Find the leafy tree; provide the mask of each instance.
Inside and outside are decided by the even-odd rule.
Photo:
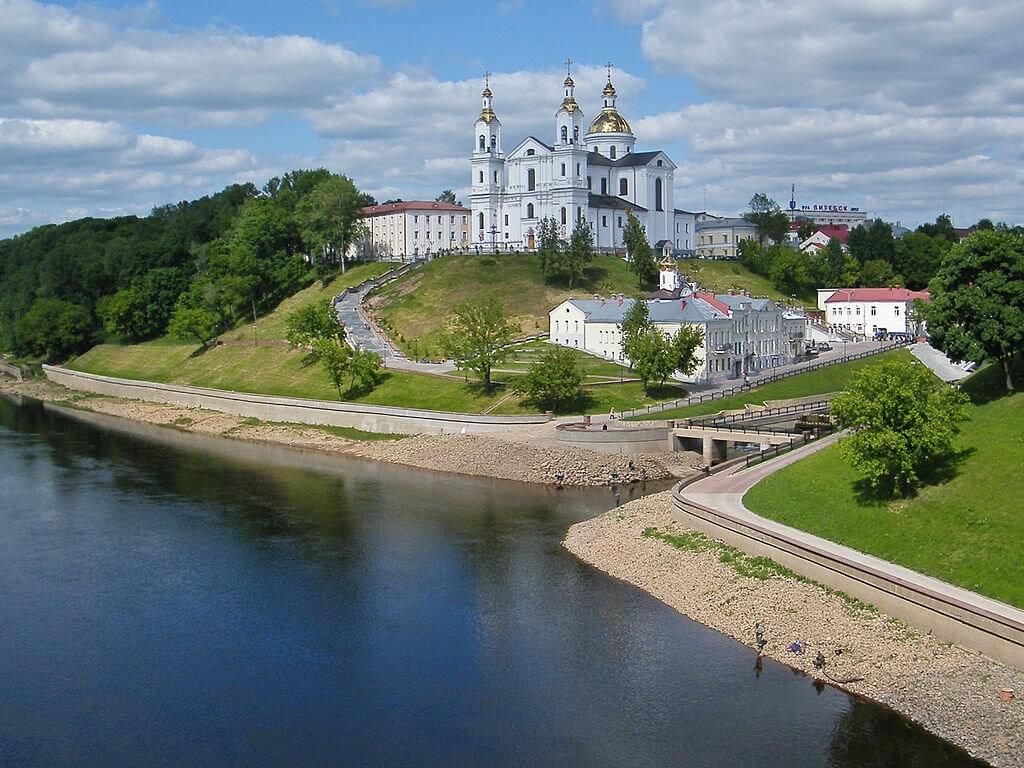
[[[942,214],[936,218],[935,223],[927,223],[918,227],[916,231],[927,235],[931,237],[939,237],[951,243],[956,243],[958,239],[952,220],[947,214]]]
[[[352,352],[349,363],[349,370],[350,380],[349,391],[359,390],[364,391],[372,390],[381,380],[381,370],[383,363],[381,356],[371,351],[359,349]]]
[[[839,287],[846,284],[844,280],[845,276],[845,263],[847,256],[837,238],[832,237],[821,255],[822,259],[819,280],[819,287]]]
[[[888,262],[881,260],[869,260],[863,264],[861,271],[860,282],[863,287],[886,287],[903,283],[902,279],[894,273],[891,266]]]
[[[442,348],[460,370],[472,370],[481,377],[486,391],[490,392],[492,388],[491,372],[493,367],[507,359],[510,353],[509,345],[520,331],[520,327],[510,321],[504,309],[497,303],[476,299],[455,306],[453,315],[442,337]]]
[[[145,325],[145,304],[140,293],[137,289],[130,287],[121,290],[112,295],[100,298],[97,304],[97,313],[103,323],[104,327],[108,332],[129,338],[136,339],[143,337]]]
[[[312,347],[316,354],[315,342],[321,339],[327,339],[342,342],[345,338],[345,328],[338,320],[330,300],[323,300],[300,308],[290,313],[286,319],[286,338],[292,346]]]
[[[804,294],[815,287],[814,276],[809,268],[810,264],[808,255],[792,249],[783,247],[779,249],[772,260],[770,270],[768,275],[775,287],[787,294]]]
[[[545,217],[540,221],[538,229],[538,257],[543,278],[546,283],[559,274],[563,268],[563,258],[562,245],[559,237],[557,224],[553,218]]]
[[[17,323],[15,331],[15,349],[21,354],[42,357],[50,361],[61,360],[84,348],[90,339],[92,328],[92,318],[85,308],[60,299],[40,298],[34,301],[28,311]]]
[[[314,262],[322,281],[332,272],[334,265],[340,264],[344,272],[346,252],[362,233],[360,214],[365,202],[352,181],[344,176],[334,176],[321,182],[298,204],[296,211],[302,235],[308,245],[314,252]]]
[[[585,376],[579,365],[576,353],[569,348],[558,346],[550,346],[530,367],[526,374],[517,378],[512,387],[540,407],[557,412],[582,401],[585,395],[582,386]]]
[[[627,223],[623,231],[623,240],[626,247],[631,270],[637,275],[640,286],[650,283],[657,275],[658,270],[645,229],[631,210],[627,210]]]
[[[337,391],[339,399],[342,399],[342,386],[351,374],[353,350],[344,343],[334,338],[323,337],[315,340],[315,353],[328,378]]]
[[[687,375],[693,374],[702,361],[696,354],[704,342],[704,330],[698,325],[685,325],[680,328],[672,338],[673,352],[675,359],[675,366],[674,370]]]
[[[774,199],[763,193],[755,193],[748,203],[749,211],[744,214],[744,218],[757,226],[758,238],[758,244],[763,246],[767,238],[777,244],[783,241],[789,228],[789,219],[779,206]]]
[[[649,392],[653,384],[660,386],[677,370],[687,374],[692,373],[699,363],[696,352],[703,343],[703,331],[697,326],[684,326],[673,336],[669,336],[660,330],[649,318],[646,302],[635,300],[622,321],[622,343],[624,355],[629,359],[631,367],[640,379],[645,392]]]
[[[620,326],[620,331],[622,342],[624,347],[635,337],[646,330],[650,325],[648,304],[644,301],[634,300],[630,305],[629,309],[625,312],[622,324]]]
[[[568,288],[572,289],[574,281],[583,279],[586,266],[593,260],[593,233],[590,223],[583,217],[579,217],[575,224],[568,247],[565,252],[563,260],[564,270],[568,277]]]
[[[799,221],[798,230],[797,230],[800,240],[803,241],[810,237],[818,230],[813,220],[804,219]]]
[[[1024,348],[1024,237],[1004,231],[980,232],[951,248],[931,285],[932,301],[928,309],[928,324],[932,343],[955,360],[981,361],[986,358],[997,361],[1003,366],[1008,391],[1013,391],[1013,382],[1010,374],[1012,358]]]
[[[971,229],[975,231],[990,231],[995,229],[995,226],[993,222],[990,218],[981,218]]]
[[[441,193],[435,200],[439,202],[444,202],[456,205],[461,206],[462,202],[457,199],[453,190],[449,189],[445,189]]]
[[[831,412],[839,425],[854,431],[841,442],[842,449],[876,494],[888,497],[908,495],[921,484],[921,473],[949,456],[960,425],[966,418],[966,395],[939,383],[922,364],[897,358],[868,366],[857,373],[846,390],[831,401]]]
[[[175,309],[168,326],[168,333],[178,338],[185,339],[195,337],[201,345],[205,346],[216,337],[220,326],[220,320],[214,312],[203,306],[190,305],[186,302],[180,301]]]
[[[893,265],[895,270],[905,278],[907,287],[917,290],[924,288],[935,275],[950,245],[945,239],[929,236],[920,232],[912,232],[895,242]]]

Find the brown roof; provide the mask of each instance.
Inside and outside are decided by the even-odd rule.
[[[876,301],[880,302],[891,301],[911,301],[917,299],[930,300],[930,295],[928,291],[914,291],[900,287],[888,287],[886,288],[863,288],[839,289],[828,298],[824,303],[839,303],[853,301]]]
[[[470,209],[445,202],[433,201],[404,201],[404,202],[364,207],[361,212],[365,216],[375,216],[393,213],[412,211],[418,212],[423,211],[440,211],[464,213],[471,213]]]

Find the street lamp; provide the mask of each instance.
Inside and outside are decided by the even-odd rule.
[[[847,340],[845,337],[843,340],[843,359],[845,360],[847,357]]]

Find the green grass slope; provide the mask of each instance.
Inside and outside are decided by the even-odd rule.
[[[792,304],[799,303],[812,308],[816,308],[816,296],[812,294],[790,297],[777,290],[767,278],[753,273],[738,261],[732,260],[707,260],[693,259],[678,262],[678,270],[692,281],[696,281],[716,293],[725,293],[731,290],[746,290],[756,296],[766,296],[775,301]]]
[[[944,478],[922,489],[915,498],[890,502],[878,502],[863,494],[856,474],[837,446],[829,447],[770,476],[753,487],[745,496],[745,504],[758,514],[1019,607],[1024,607],[1024,567],[1021,563],[1021,543],[1024,539],[1024,392],[1008,397],[1000,392],[998,368],[983,369],[963,386],[974,399],[960,439],[958,460]]]

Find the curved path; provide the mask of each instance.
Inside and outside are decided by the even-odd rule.
[[[837,441],[841,437],[839,433],[798,448],[782,456],[745,469],[742,462],[692,483],[682,482],[673,490],[673,519],[688,528],[695,528],[753,554],[769,556],[800,574],[846,592],[916,626],[1024,669],[1024,611],[884,560],[757,515],[743,505],[743,495],[762,478]]]

